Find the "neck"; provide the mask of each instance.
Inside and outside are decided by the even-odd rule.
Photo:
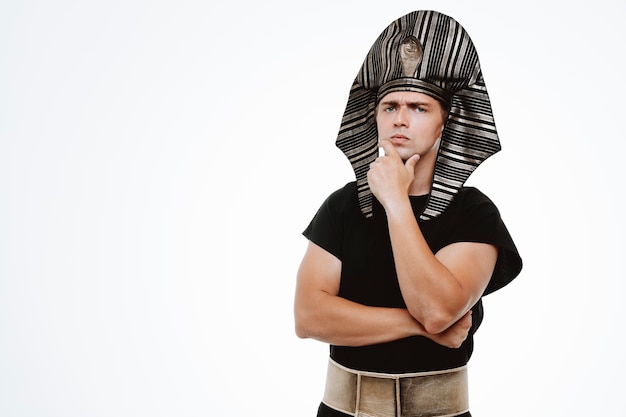
[[[414,179],[409,188],[409,195],[416,196],[429,194],[430,193],[434,169],[435,159],[427,157],[419,160],[414,169]]]

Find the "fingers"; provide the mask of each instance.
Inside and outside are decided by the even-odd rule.
[[[379,157],[386,156],[393,158],[399,161],[402,159],[396,148],[389,140],[381,140],[379,143]],[[415,154],[408,159],[405,163],[405,166],[412,172],[420,158],[420,154]],[[382,152],[380,151],[382,147]]]
[[[472,322],[472,310],[470,310],[459,320],[463,322],[463,327],[467,327],[468,330],[471,326]]]
[[[415,166],[419,160],[420,159],[420,155],[419,154],[415,154],[408,159],[405,164],[406,168],[411,172],[413,172],[415,168]]]
[[[394,158],[400,158],[399,154],[394,146],[390,141],[386,140],[381,140],[379,143],[379,148],[383,148],[385,156],[388,156]]]
[[[459,325],[456,330],[450,347],[457,348],[461,346],[463,342],[467,339],[472,322],[472,311],[470,310],[456,323]]]

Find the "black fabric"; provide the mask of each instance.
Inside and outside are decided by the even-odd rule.
[[[320,403],[320,405],[318,409],[317,417],[350,417],[350,415],[335,410],[329,407],[323,403]],[[460,417],[471,417],[471,414],[468,412],[457,416]]]
[[[368,219],[361,214],[357,194],[356,182],[351,182],[328,197],[304,232],[304,236],[342,261],[342,269],[339,296],[368,306],[396,307],[406,308],[397,279],[385,213],[381,205],[375,199],[373,206],[374,216]],[[457,242],[476,242],[493,244],[499,251],[497,264],[485,294],[498,290],[514,279],[521,270],[522,261],[494,203],[474,187],[463,187],[446,211],[436,218],[418,224],[433,253],[450,244]],[[473,335],[481,324],[483,315],[482,304],[480,300],[473,308],[473,324],[467,339],[459,349],[446,348],[420,335],[386,343],[361,347],[331,346],[331,357],[340,364],[354,369],[390,373],[415,372],[446,369],[465,365],[473,352]],[[411,197],[414,214],[418,217],[427,201],[427,196]]]

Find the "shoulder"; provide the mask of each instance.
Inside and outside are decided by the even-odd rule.
[[[303,235],[308,239],[332,254],[340,260],[342,256],[342,243],[346,228],[346,221],[354,216],[354,209],[359,210],[358,203],[356,182],[346,184],[346,185],[330,194],[322,204],[304,232]]]
[[[322,203],[313,219],[312,224],[308,227],[318,224],[330,224],[338,227],[342,223],[344,219],[350,216],[358,206],[357,189],[356,182],[350,182],[330,194]]]
[[[329,195],[324,203],[324,206],[334,212],[341,211],[339,212],[351,211],[355,205],[358,206],[357,188],[356,181],[348,183],[342,187],[336,190]]]
[[[491,215],[499,217],[499,210],[492,200],[485,194],[475,187],[462,187],[458,192],[449,208],[449,213],[446,214],[455,216],[459,215],[472,217],[476,215],[482,216],[487,215]]]
[[[459,191],[455,199],[462,204],[467,205],[475,205],[486,204],[495,206],[495,205],[490,198],[476,187],[462,187]]]
[[[342,187],[332,192],[329,198],[338,199],[344,199],[349,198],[352,196],[356,196],[357,192],[357,188],[356,181],[353,181],[346,184]]]

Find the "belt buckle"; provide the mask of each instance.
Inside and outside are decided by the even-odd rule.
[[[361,417],[398,417],[400,408],[399,397],[399,381],[395,378],[388,378],[372,377],[364,375],[360,375],[360,380],[357,407],[357,416]]]

